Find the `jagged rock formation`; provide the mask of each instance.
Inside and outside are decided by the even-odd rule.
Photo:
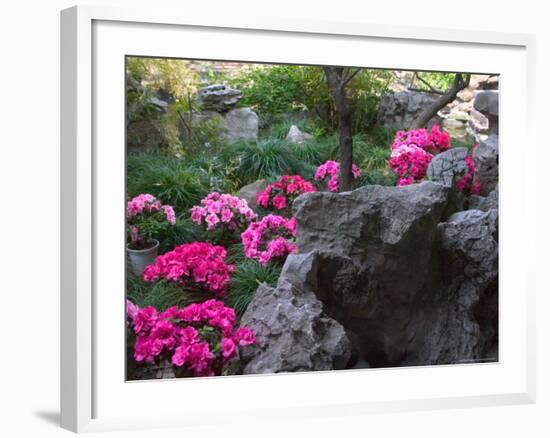
[[[332,327],[342,324],[352,344],[353,354],[346,367],[353,367],[356,360],[365,361],[373,367],[459,363],[483,360],[497,360],[498,318],[498,213],[496,209],[463,211],[450,215],[453,189],[430,181],[403,187],[365,186],[347,193],[308,193],[298,198],[294,204],[298,226],[297,236],[298,254],[287,258],[277,289],[261,287],[245,315],[245,323],[260,330],[262,340],[256,350],[246,355],[247,372],[272,372],[271,359],[281,368],[276,358],[284,351],[283,357],[297,357],[298,369],[305,369],[304,363],[312,362],[309,369],[324,369],[332,363],[333,369],[345,360],[340,343],[323,343],[327,329],[312,333],[309,328],[303,333],[286,320],[287,305],[294,316],[294,306],[302,306],[301,311],[308,308],[304,303],[305,296],[314,303],[315,314]],[[324,344],[322,366],[313,360],[305,347],[312,345],[315,352]],[[291,344],[298,342],[299,353],[292,350]],[[270,333],[273,322],[276,328],[276,334]],[[291,334],[285,335],[284,324]]]
[[[498,183],[498,159],[499,155],[498,140],[498,135],[492,133],[486,140],[481,142],[473,151],[473,159],[475,164],[476,178],[480,185],[480,194],[486,195],[497,187]]]
[[[275,289],[264,284],[258,288],[255,298],[242,318],[242,324],[253,329],[256,335],[257,343],[243,349],[241,359],[247,363],[244,369],[245,374],[341,369],[345,368],[349,361],[351,352],[351,345],[342,325],[324,314],[322,304],[311,290],[300,287],[299,282],[294,282],[284,274]]]
[[[419,115],[423,110],[434,102],[438,96],[430,93],[415,91],[404,90],[393,93],[390,92],[384,93],[380,101],[378,113],[378,122],[383,126],[399,129],[409,129],[412,123]],[[433,117],[428,126],[441,122],[441,117]]]
[[[243,97],[242,92],[239,90],[230,88],[230,87],[223,84],[214,84],[203,88],[198,91],[197,102],[203,111],[209,111],[224,112],[233,109]]]
[[[427,175],[430,180],[450,187],[454,185],[457,181],[468,173],[468,167],[466,162],[466,158],[469,153],[468,149],[463,147],[455,147],[434,156],[427,169]]]

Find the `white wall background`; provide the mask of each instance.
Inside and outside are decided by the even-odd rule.
[[[0,309],[0,432],[5,437],[68,436],[69,432],[58,429],[59,345],[59,16],[59,10],[74,4],[71,0],[4,1],[0,14]],[[538,49],[537,58],[537,120],[539,145],[538,158],[531,166],[538,172],[539,190],[545,192],[549,142],[546,132],[550,97],[546,83],[550,68],[550,28],[544,1],[503,2],[496,0],[462,0],[458,2],[439,0],[412,1],[407,0],[377,1],[272,0],[262,1],[228,0],[191,1],[97,0],[96,4],[122,5],[126,6],[196,8],[207,14],[222,14],[230,17],[238,14],[290,16],[329,20],[357,21],[514,32],[536,33]],[[520,436],[537,437],[550,436],[549,327],[547,312],[550,307],[548,280],[545,276],[549,260],[548,207],[541,202],[539,214],[538,271],[538,401],[536,405],[354,417],[289,422],[275,425],[247,424],[227,427],[225,436],[303,436],[312,437],[339,436],[399,436],[446,437]],[[129,432],[108,434],[114,437],[173,435],[213,436],[214,430],[206,425],[199,430]]]

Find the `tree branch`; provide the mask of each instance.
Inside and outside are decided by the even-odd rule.
[[[467,73],[464,77],[462,73],[456,73],[453,83],[445,92],[422,112],[413,122],[410,129],[416,129],[426,127],[429,122],[438,112],[440,110],[448,104],[455,100],[458,93],[469,85],[471,75]]]
[[[445,93],[442,91],[438,90],[433,87],[424,79],[419,75],[415,73],[416,74],[416,78],[424,84],[430,89],[430,91],[436,94],[440,94],[442,95]]]
[[[361,68],[357,68],[354,70],[348,70],[348,74],[347,77],[343,78],[341,86],[344,87],[361,71]]]

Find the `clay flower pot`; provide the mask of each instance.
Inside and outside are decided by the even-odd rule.
[[[127,251],[129,258],[130,263],[130,267],[133,273],[138,276],[141,276],[145,267],[153,263],[158,255],[159,241],[157,240],[152,240],[153,246],[143,249],[133,249],[129,248],[130,243],[127,246]]]

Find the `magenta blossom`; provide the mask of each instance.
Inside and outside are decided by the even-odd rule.
[[[230,279],[230,274],[234,271],[234,266],[225,263],[226,251],[223,247],[204,242],[195,242],[178,246],[174,250],[157,257],[154,264],[147,266],[143,272],[143,279],[148,282],[164,279],[175,283],[185,289],[195,291],[212,292],[221,297]]]
[[[205,223],[207,231],[222,229],[229,233],[245,229],[250,222],[256,219],[256,215],[248,205],[246,200],[238,198],[229,194],[221,194],[217,192],[211,192],[208,196],[201,200],[200,205],[196,205],[190,210],[191,220],[200,225]]]
[[[258,193],[256,199],[258,205],[263,208],[268,209],[285,210],[300,194],[317,191],[316,190],[312,183],[304,179],[298,175],[284,175],[279,180],[268,185],[263,191]]]
[[[325,181],[328,177],[327,187],[329,191],[334,192],[339,192],[340,165],[337,161],[329,160],[317,167],[314,178],[315,180],[320,182]],[[358,179],[361,175],[361,172],[359,168],[356,164],[352,164],[352,175],[354,179]]]
[[[194,303],[183,308],[173,307],[159,313],[153,307],[140,308],[129,301],[127,302],[128,318],[132,323],[133,330],[136,335],[134,347],[134,358],[139,363],[150,363],[164,359],[168,361],[185,375],[194,376],[204,376],[221,375],[226,364],[238,354],[239,347],[255,344],[255,337],[253,331],[246,327],[235,328],[236,317],[234,309],[226,306],[218,300],[209,300],[202,303]]]
[[[262,264],[266,264],[274,258],[278,258],[279,260],[288,254],[296,252],[296,247],[294,240],[296,233],[296,218],[287,219],[281,216],[271,215],[267,215],[259,221],[250,224],[246,231],[241,234],[241,237],[246,257],[257,260]]]

